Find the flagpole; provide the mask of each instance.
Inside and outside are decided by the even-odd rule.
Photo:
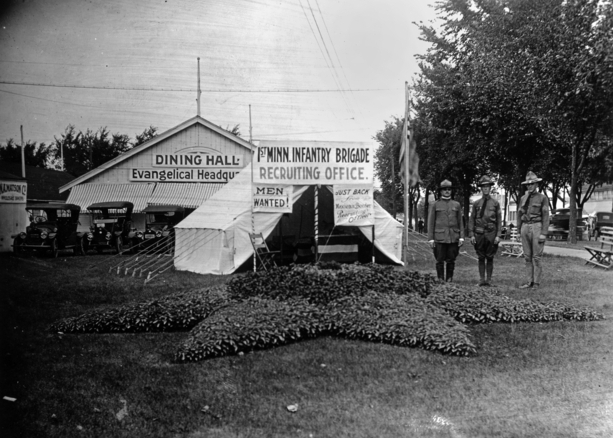
[[[408,136],[409,129],[408,125],[409,121],[408,119],[409,115],[409,95],[408,82],[405,80],[405,116],[403,134],[403,141],[405,142],[404,173],[405,177],[404,190],[404,250],[405,248],[404,259],[405,263],[408,263],[408,244],[409,240],[408,236],[409,206],[409,199],[408,199],[410,179],[409,171],[410,167],[409,165],[410,153],[409,155],[410,140]]]

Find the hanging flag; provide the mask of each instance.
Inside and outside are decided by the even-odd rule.
[[[410,187],[414,186],[421,181],[418,171],[419,165],[419,158],[416,149],[416,144],[412,130],[408,130],[407,126],[409,121],[405,119],[403,129],[399,159],[400,165],[400,170],[399,175],[404,185],[405,181],[405,174],[407,165],[404,160],[407,159],[405,151],[408,149],[408,162],[409,184]]]

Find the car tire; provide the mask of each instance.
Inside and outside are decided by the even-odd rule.
[[[22,247],[21,249],[22,240],[20,237],[16,237],[14,240],[13,245],[13,253],[17,256],[21,255],[24,251]]]
[[[123,252],[123,242],[121,234],[120,236],[117,236],[115,243],[115,247],[117,251],[118,254],[122,254]]]
[[[53,258],[57,258],[59,254],[59,250],[56,238],[51,241],[51,254]]]
[[[75,255],[80,256],[85,255],[84,245],[84,239],[82,238],[80,239],[78,239],[76,244],[73,250]]]

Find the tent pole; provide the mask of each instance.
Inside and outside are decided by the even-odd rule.
[[[315,217],[314,223],[315,245],[315,251],[314,249],[315,257],[315,262],[319,261],[318,260],[318,190],[319,186],[315,184],[314,191],[314,211]]]
[[[253,207],[254,200],[253,197],[253,168],[254,154],[252,148],[251,164],[250,162],[251,170],[251,221],[252,235],[255,235],[255,223]],[[256,271],[257,259],[255,247],[254,246],[253,257],[253,272],[255,273]],[[249,116],[251,121],[251,105],[249,105]],[[250,126],[250,144],[251,142],[251,124]]]
[[[375,226],[373,223],[372,228],[372,252],[371,257],[373,265],[375,262]]]

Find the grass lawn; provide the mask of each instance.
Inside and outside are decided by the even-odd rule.
[[[2,394],[17,400],[2,400],[1,437],[378,437],[611,437],[613,433],[613,273],[585,266],[583,261],[574,258],[545,256],[542,289],[522,292],[516,288],[522,281],[523,259],[496,258],[495,277],[498,293],[513,297],[588,306],[605,315],[603,321],[473,325],[470,329],[478,349],[476,356],[457,357],[424,350],[333,338],[319,338],[268,350],[186,364],[173,364],[172,357],[178,345],[188,336],[186,332],[137,334],[65,335],[47,332],[47,327],[58,319],[105,307],[140,301],[217,284],[228,278],[174,272],[144,287],[142,279],[118,277],[105,271],[104,263],[110,256],[43,258],[19,258],[0,256],[2,367],[0,381]],[[454,280],[463,285],[475,285],[478,279],[476,261],[466,257],[459,257]],[[411,261],[409,269],[435,273],[432,259]],[[288,411],[289,405],[297,405],[296,413]]]

